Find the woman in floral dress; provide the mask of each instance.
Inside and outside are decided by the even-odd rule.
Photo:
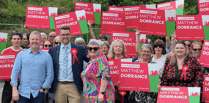
[[[110,71],[108,67],[108,63],[106,57],[103,55],[99,55],[100,43],[96,40],[94,39],[89,42],[88,47],[89,58],[91,59],[87,65],[85,70],[83,71],[81,75],[83,82],[84,86],[83,87],[83,91],[86,103],[114,103],[115,99],[115,92],[113,84],[110,77]]]

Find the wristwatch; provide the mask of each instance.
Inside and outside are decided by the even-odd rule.
[[[105,93],[106,92],[101,92],[99,93],[104,95]]]

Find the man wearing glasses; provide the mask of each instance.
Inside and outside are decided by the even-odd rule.
[[[54,40],[56,36],[56,32],[52,31],[54,32],[50,32],[49,35],[48,40],[50,40],[53,44],[53,40]]]
[[[13,33],[12,31],[11,38],[12,46],[7,48],[3,50],[1,54],[18,54],[21,50],[22,52],[22,47],[21,49],[20,45],[22,41],[23,36],[21,32],[15,31]],[[12,88],[10,84],[11,79],[10,81],[10,79],[6,80],[5,79],[5,83],[3,88],[2,99],[2,103],[10,103],[12,99]]]
[[[60,29],[59,34],[61,41],[61,45],[56,46],[49,49],[49,54],[52,56],[54,68],[54,80],[51,88],[49,92],[55,94],[55,103],[67,103],[67,99],[69,102],[70,103],[81,103],[81,98],[80,91],[83,91],[83,86],[82,81],[80,76],[82,71],[83,71],[83,60],[87,61],[88,62],[89,61],[87,57],[87,51],[82,47],[84,46],[80,46],[70,43],[71,36],[71,32],[69,27],[67,26],[62,26]]]

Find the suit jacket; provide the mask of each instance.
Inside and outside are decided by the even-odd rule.
[[[87,53],[88,54],[86,50],[83,47],[83,46],[76,45],[71,43],[71,49],[74,48],[76,48],[78,50],[77,57],[80,64],[79,65],[77,61],[75,58],[75,63],[73,66],[73,55],[72,58],[72,69],[74,81],[77,87],[80,91],[83,91],[83,85],[82,81],[81,76],[80,77],[82,70],[83,72],[83,61],[84,59],[87,63],[89,60],[87,57]],[[56,90],[58,82],[59,68],[59,61],[60,47],[62,45],[57,46],[50,48],[48,53],[50,54],[53,60],[54,72],[54,79],[50,90],[49,91],[50,93],[54,93]]]

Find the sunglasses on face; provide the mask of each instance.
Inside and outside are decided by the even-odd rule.
[[[95,48],[89,47],[88,46],[88,50],[91,51],[93,50],[96,51],[98,50],[98,47],[93,47]]]
[[[55,44],[61,44],[61,42],[55,42]]]
[[[154,45],[154,48],[158,48],[156,47],[162,48],[164,46],[160,45]]]
[[[199,49],[193,49],[194,51],[198,51],[196,50],[200,51],[203,50],[201,48]]]
[[[51,45],[44,45],[44,47],[51,47]]]

